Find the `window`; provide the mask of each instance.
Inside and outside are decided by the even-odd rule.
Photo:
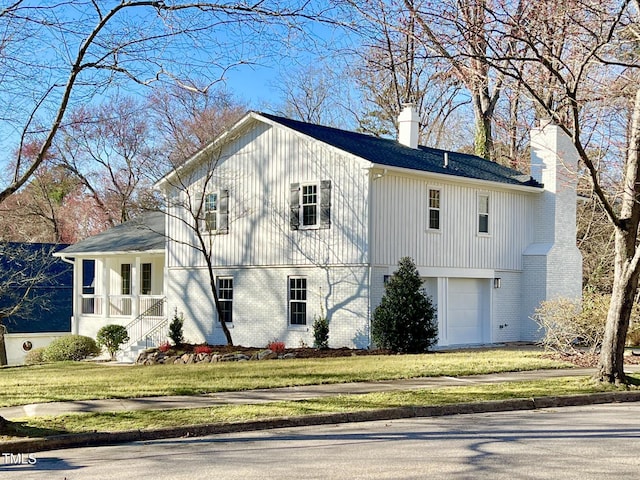
[[[302,200],[301,204],[302,208],[302,226],[316,226],[318,221],[318,186],[314,184],[312,185],[302,185]]]
[[[218,226],[218,193],[212,193],[205,196],[204,210],[205,230],[211,232],[216,231]]]
[[[131,295],[131,264],[121,264],[121,295]]]
[[[141,266],[141,295],[151,295],[152,291],[152,274],[151,276],[152,269],[152,263],[142,263]]]
[[[289,317],[291,325],[306,325],[307,321],[306,316],[307,282],[306,278],[296,277],[289,277]]]
[[[428,229],[433,230],[440,230],[440,203],[441,193],[439,189],[428,189]]]
[[[484,234],[489,234],[489,195],[485,194],[478,195],[478,232]]]
[[[233,292],[233,278],[221,277],[218,280],[218,295],[222,314],[221,318],[226,323],[232,322],[232,314]]]
[[[208,232],[218,234],[228,234],[228,201],[229,195],[228,190],[222,190],[219,192],[204,194],[203,215],[203,229]]]
[[[331,181],[325,180],[318,183],[297,183],[291,184],[290,197],[290,226],[292,230],[305,229],[319,229],[330,228],[331,222]]]

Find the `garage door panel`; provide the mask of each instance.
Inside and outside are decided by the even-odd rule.
[[[447,336],[449,344],[462,344],[481,343],[485,341],[484,335],[488,321],[488,312],[486,306],[488,304],[486,284],[486,279],[449,279]]]

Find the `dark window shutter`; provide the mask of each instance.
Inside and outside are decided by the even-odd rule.
[[[332,186],[330,180],[321,181],[321,193],[320,224],[320,228],[327,229],[325,228],[330,228],[331,222],[331,192]]]
[[[229,215],[229,190],[220,190],[218,198],[218,227],[217,232],[220,234],[229,234],[229,223],[228,219]]]
[[[292,183],[290,186],[290,226],[291,230],[298,230],[300,223],[299,215],[300,215],[300,183]]]

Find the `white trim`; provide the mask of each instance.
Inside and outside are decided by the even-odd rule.
[[[492,220],[492,216],[491,196],[489,192],[481,191],[483,192],[477,192],[476,197],[476,210],[475,214],[476,220],[476,235],[480,237],[488,237],[492,236],[493,229]],[[481,216],[487,216],[487,231],[485,232],[480,230],[480,220]],[[481,198],[483,198],[486,197],[487,201],[487,208],[486,212],[481,212],[480,205],[481,207]]]
[[[308,280],[307,276],[301,275],[288,275],[287,278],[287,324],[288,328],[307,328],[309,323],[308,314]],[[292,302],[303,303],[305,304],[305,324],[295,323],[295,324],[291,322],[291,313],[292,315],[291,304]],[[304,289],[305,295],[305,300],[292,300],[291,295],[291,280],[305,280],[305,285]]]
[[[432,187],[427,184],[426,201],[426,231],[430,233],[442,233],[442,218],[443,220],[442,211],[442,187]],[[438,211],[438,228],[432,228],[430,225],[430,215],[432,208],[430,204],[431,196],[432,191],[438,191],[438,207],[432,209]]]
[[[204,192],[202,200],[203,203],[201,211],[202,217],[198,219],[198,228],[201,233],[207,234],[214,235],[218,233],[219,227],[219,215],[220,191],[211,191],[209,192]],[[215,229],[209,229],[207,223],[207,212],[214,212],[215,216]],[[207,210],[207,200],[209,196],[215,196],[215,210]]]
[[[300,182],[299,185],[300,190],[299,193],[299,208],[298,219],[299,221],[298,230],[316,230],[320,228],[321,205],[321,181],[310,181],[308,182]],[[316,190],[315,195],[316,200],[314,204],[310,203],[306,205],[315,205],[316,209],[316,215],[315,213],[316,222],[313,224],[304,225],[304,206],[303,199],[304,197],[303,188],[315,186]]]
[[[397,172],[410,177],[426,177],[447,183],[482,186],[485,188],[492,188],[506,190],[513,190],[539,194],[545,191],[544,187],[538,187],[514,184],[510,184],[501,182],[471,178],[460,176],[424,171],[373,163],[370,163],[370,169],[383,169],[388,171],[387,173]]]
[[[417,268],[420,276],[426,278],[441,278],[445,277],[450,278],[468,278],[487,279],[494,278],[495,274],[495,270],[491,269],[476,269],[458,268],[436,267],[418,267]],[[394,271],[398,267],[393,267]]]

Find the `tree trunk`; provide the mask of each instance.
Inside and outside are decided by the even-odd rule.
[[[4,336],[7,332],[7,328],[3,325],[0,322],[0,366],[2,366],[7,365],[8,361],[7,357],[5,340]]]
[[[219,321],[221,325],[224,334],[227,341],[227,345],[233,346],[233,342],[231,334],[223,318],[221,305],[219,299],[217,290],[216,279],[211,261],[209,256],[205,254],[205,257],[207,264],[210,281],[210,286],[214,301],[215,306]]]
[[[487,114],[479,107],[474,108],[475,114],[475,126],[474,149],[475,156],[476,155],[489,160],[493,160],[493,149],[492,126],[491,114]]]
[[[632,234],[616,229],[616,252],[614,282],[606,323],[605,330],[596,379],[602,382],[619,384],[627,382],[624,372],[624,348],[635,296],[638,286],[638,270],[633,268],[633,258],[635,251],[635,242],[629,244],[627,240]]]

